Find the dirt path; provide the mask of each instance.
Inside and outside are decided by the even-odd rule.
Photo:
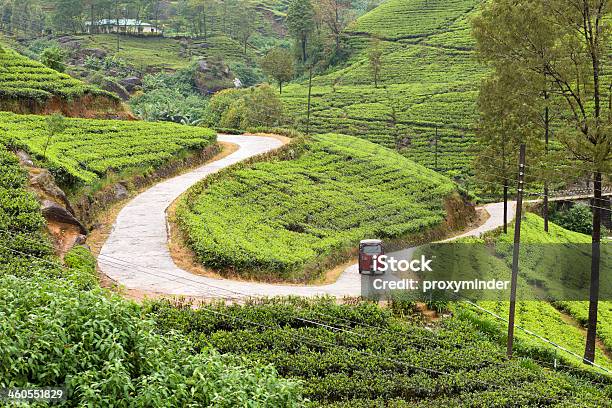
[[[356,263],[343,271],[335,283],[306,286],[239,281],[195,275],[186,271],[175,264],[168,249],[168,230],[166,210],[176,198],[201,179],[226,167],[251,157],[268,152],[282,146],[284,142],[272,137],[219,135],[219,141],[237,144],[241,148],[228,156],[156,185],[137,196],[120,211],[108,239],[100,250],[98,261],[101,271],[113,281],[127,289],[143,291],[153,294],[180,295],[189,297],[238,299],[250,296],[310,296],[329,295],[337,297],[361,295],[361,280]],[[490,216],[481,226],[452,239],[469,236],[478,236],[501,226],[503,221],[503,204],[496,203],[483,206]],[[416,248],[410,248],[391,254],[396,257],[410,256]],[[510,214],[514,213],[511,203]]]

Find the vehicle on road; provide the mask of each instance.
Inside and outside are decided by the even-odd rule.
[[[385,273],[377,269],[374,261],[376,257],[384,255],[384,249],[383,242],[378,239],[366,239],[359,242],[359,273],[372,275]]]

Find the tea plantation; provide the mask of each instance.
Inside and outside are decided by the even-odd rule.
[[[52,254],[52,249],[41,229],[44,223],[36,198],[25,190],[26,177],[15,156],[0,146],[0,299],[0,387],[38,387],[66,385],[68,400],[58,406],[112,406],[135,407],[202,406],[236,407],[250,404],[267,407],[289,407],[301,405],[300,386],[296,381],[279,379],[274,369],[234,356],[221,356],[215,349],[196,347],[180,334],[159,335],[154,332],[154,323],[144,315],[139,306],[99,287],[93,260],[84,248],[78,248],[66,255],[66,262],[71,268],[62,267]]]
[[[450,180],[413,162],[394,152],[367,141],[349,136],[329,134],[299,140],[287,146],[283,153],[266,161],[227,170],[202,182],[190,190],[179,203],[176,212],[179,224],[200,261],[209,267],[261,279],[280,279],[306,281],[316,278],[321,270],[346,257],[360,239],[378,237],[391,241],[430,230],[441,225],[445,217],[444,200],[456,189]]]
[[[588,282],[590,257],[580,253],[590,242],[589,236],[566,230],[552,223],[548,234],[543,231],[543,218],[528,212],[521,228],[522,240],[521,255],[519,265],[519,282],[516,324],[545,337],[579,356],[584,352],[585,334],[584,327],[580,327],[579,323],[585,324],[588,311],[588,301],[568,301],[559,285],[570,286],[570,282],[582,279]],[[462,259],[460,267],[463,272],[471,268],[487,273],[487,278],[509,279],[511,273],[512,251],[512,234],[499,234],[483,240],[473,239],[463,242],[476,248],[469,252],[471,259]],[[560,350],[521,330],[517,330],[517,349],[523,353],[552,363],[556,359],[574,366],[582,366],[581,358]],[[607,299],[600,301],[598,332],[603,348],[596,349],[596,363],[612,371],[612,361],[609,357],[612,334],[612,302]],[[503,343],[507,328],[506,324],[485,312],[459,302],[456,307],[460,316],[476,323],[485,331],[496,337]],[[478,301],[478,305],[504,318],[508,317],[508,303],[505,297],[499,300]],[[525,289],[534,285],[550,294],[557,297],[558,302],[535,301],[531,295],[526,299]],[[605,249],[602,258],[602,276],[606,276],[612,268],[611,259]],[[608,279],[601,280],[601,293],[610,293]],[[556,251],[575,251],[574,262],[569,262],[569,257]]]
[[[28,58],[0,44],[0,100],[9,99],[43,101],[55,96],[64,99],[71,99],[85,95],[104,96],[113,100],[118,100],[118,97],[113,94],[84,83],[67,75],[46,67],[41,63]]]
[[[204,305],[195,311],[189,304],[171,305],[165,302],[154,303],[149,307],[161,333],[176,330],[187,335],[197,347],[205,348],[211,345],[223,353],[231,353],[274,365],[281,376],[303,380],[304,397],[309,398],[311,407],[445,407],[476,406],[480,407],[609,406],[612,380],[601,377],[597,386],[574,371],[561,372],[545,368],[528,359],[516,358],[511,361],[506,360],[504,348],[479,331],[479,327],[466,320],[449,318],[433,330],[428,330],[419,324],[400,319],[389,310],[370,303],[357,302],[350,305],[337,305],[334,300],[275,299],[246,305]]]
[[[475,59],[467,18],[477,11],[480,0],[390,0],[358,19],[346,29],[347,40],[353,52],[345,67],[314,77],[311,126],[314,132],[335,132],[359,136],[387,147],[400,149],[402,154],[430,168],[440,170],[449,174],[465,173],[471,162],[469,150],[474,140],[473,125],[477,119],[476,100],[479,80],[485,72]],[[287,85],[282,97],[287,110],[297,118],[298,126],[304,130],[306,117],[307,82]],[[381,77],[376,89],[368,60],[368,49],[372,38],[380,38],[383,51]],[[437,167],[435,155],[436,148],[438,152]]]
[[[181,154],[211,145],[216,141],[216,132],[205,128],[191,127],[167,123],[108,120],[64,119],[64,129],[56,135],[50,137],[47,120],[44,116],[28,115],[18,115],[0,111],[0,141],[8,146],[23,148],[35,156],[43,166],[50,168],[60,183],[64,186],[71,187],[93,183],[103,178],[111,172],[118,172],[136,169],[141,173],[162,165]]]

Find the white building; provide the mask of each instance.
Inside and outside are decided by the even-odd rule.
[[[161,35],[161,30],[157,27],[149,23],[134,19],[103,19],[92,22],[89,21],[85,22],[86,31],[91,34],[98,33],[117,33],[149,35]]]

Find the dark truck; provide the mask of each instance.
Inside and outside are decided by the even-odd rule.
[[[377,271],[374,266],[374,257],[379,256],[384,254],[384,249],[382,241],[377,239],[368,239],[360,241],[359,247],[359,274],[373,274],[382,273],[384,272]]]

